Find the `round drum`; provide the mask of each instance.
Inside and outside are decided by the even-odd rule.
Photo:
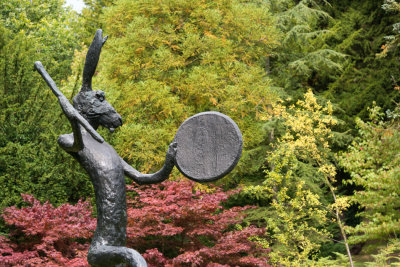
[[[199,182],[207,182],[216,180],[228,174],[236,165],[240,158],[243,145],[243,139],[240,131],[237,125],[230,117],[218,112],[204,112],[195,115],[185,120],[176,133],[174,140],[177,144],[176,165],[180,172],[190,179]]]

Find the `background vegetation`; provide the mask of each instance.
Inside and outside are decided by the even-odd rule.
[[[273,265],[306,266],[390,265],[399,262],[400,136],[399,132],[400,66],[398,45],[400,30],[400,3],[394,0],[213,0],[134,0],[87,0],[81,15],[64,7],[62,0],[32,1],[9,0],[0,2],[0,208],[0,264],[53,264],[73,266],[86,266],[85,255],[94,225],[90,215],[91,205],[78,199],[93,201],[93,191],[89,179],[79,165],[56,145],[57,136],[70,130],[55,98],[33,68],[33,61],[40,60],[66,96],[71,99],[79,89],[82,69],[87,48],[96,29],[101,27],[110,38],[104,47],[93,83],[95,88],[105,91],[108,99],[124,119],[124,125],[112,135],[100,129],[101,133],[126,161],[142,172],[153,172],[161,166],[167,146],[181,123],[195,113],[211,110],[223,112],[235,120],[244,135],[244,147],[242,157],[234,171],[213,186],[195,185],[180,179],[177,170],[171,177],[172,181],[156,187],[130,187],[129,245],[141,247],[149,262],[155,266],[195,264],[199,266],[218,264],[249,266]],[[199,220],[184,224],[179,220],[193,216]],[[181,204],[181,210],[176,208],[166,194]],[[49,229],[34,223],[39,216]],[[72,230],[87,223],[85,230],[79,233]],[[54,227],[63,223],[65,232],[57,232]],[[143,224],[151,227],[145,231],[134,231]],[[228,250],[228,244],[234,244],[238,250]],[[215,228],[205,227],[211,220]],[[156,223],[163,219],[163,229]],[[149,195],[154,201],[140,198]]]

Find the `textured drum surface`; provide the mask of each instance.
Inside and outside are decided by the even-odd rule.
[[[195,115],[186,120],[180,127],[177,132],[174,140],[177,144],[176,164],[181,173],[193,180],[199,182],[207,182],[215,180],[222,177],[231,171],[236,165],[241,156],[243,141],[241,133],[238,127],[232,119],[222,113],[216,112],[204,112]]]

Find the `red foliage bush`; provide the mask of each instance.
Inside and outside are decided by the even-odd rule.
[[[149,266],[267,266],[267,254],[270,250],[259,247],[256,243],[249,240],[250,237],[263,235],[265,230],[255,227],[249,227],[239,230],[234,226],[240,223],[245,215],[241,212],[250,207],[237,207],[225,210],[220,204],[235,192],[224,192],[216,187],[213,193],[209,193],[194,189],[195,183],[188,181],[168,181],[161,184],[149,186],[128,186],[129,190],[134,190],[138,195],[132,199],[128,198],[128,247],[139,249],[148,262]],[[21,195],[30,206],[19,209],[12,207],[6,208],[2,216],[7,225],[12,228],[8,238],[0,236],[0,266],[88,266],[86,259],[90,239],[96,227],[96,220],[91,217],[91,208],[88,202],[79,202],[75,205],[65,204],[55,208],[47,202],[42,204],[30,195]]]
[[[228,210],[222,208],[221,202],[227,199],[235,191],[225,192],[215,187],[215,192],[209,193],[194,189],[196,183],[187,180],[183,181],[167,181],[161,184],[148,186],[128,186],[128,190],[133,190],[139,195],[129,202],[128,215],[128,239],[129,247],[140,248],[147,251],[144,255],[150,266],[267,266],[267,257],[268,249],[264,249],[248,239],[252,236],[259,236],[264,234],[264,230],[256,227],[248,227],[242,230],[235,230],[233,226],[240,223],[245,215],[241,211],[251,207],[235,207]]]
[[[87,241],[92,235],[96,225],[96,220],[90,216],[92,211],[89,203],[80,201],[75,205],[65,204],[55,208],[47,202],[42,204],[32,196],[28,195],[22,195],[24,201],[31,205],[20,209],[13,207],[6,208],[2,216],[7,225],[11,225],[11,231],[8,239],[0,235],[0,266],[88,266],[86,259],[87,252],[89,245]]]

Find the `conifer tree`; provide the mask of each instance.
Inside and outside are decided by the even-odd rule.
[[[307,0],[296,1],[288,0],[282,1],[272,0],[270,4],[272,12],[277,18],[277,24],[284,34],[282,40],[282,44],[275,56],[270,59],[270,70],[273,77],[277,84],[285,88],[286,92],[290,95],[299,97],[310,87],[325,90],[326,85],[336,77],[342,70],[342,64],[346,55],[337,51],[327,43],[334,34],[329,27],[333,19],[324,9],[329,5],[329,1]]]
[[[400,190],[399,184],[400,174],[400,148],[399,119],[400,117],[399,106],[393,111],[388,111],[385,115],[380,107],[375,106],[370,109],[370,120],[365,122],[360,119],[356,121],[360,136],[356,138],[350,147],[348,152],[343,153],[340,159],[340,163],[346,170],[350,172],[351,176],[347,183],[357,186],[353,196],[349,197],[357,204],[361,206],[358,215],[362,220],[360,224],[347,230],[353,234],[349,240],[353,243],[361,243],[369,241],[369,249],[384,245],[391,239],[397,239],[400,229],[400,217],[398,211],[400,204],[399,198]],[[400,246],[397,241],[397,248]]]
[[[385,57],[380,57],[376,55],[382,51],[382,46],[386,43],[385,36],[393,35],[393,24],[398,21],[398,15],[386,12],[382,8],[383,1],[376,1],[372,0],[366,1],[357,0],[353,1],[334,0],[330,2],[332,6],[330,12],[335,19],[334,25],[331,27],[335,34],[334,38],[330,40],[332,44],[338,51],[347,55],[346,62],[343,67],[343,71],[340,76],[328,85],[327,90],[323,93],[325,97],[332,100],[338,106],[337,110],[341,119],[345,120],[352,128],[354,125],[354,118],[357,116],[364,120],[368,119],[369,114],[368,109],[374,101],[385,110],[394,108],[394,101],[398,102],[400,98],[399,92],[391,89],[400,81],[400,62],[398,58],[399,51],[394,50]]]
[[[399,45],[400,26],[400,22],[396,22],[393,26],[393,34],[386,36],[385,35],[386,43],[387,44],[382,45],[382,52],[378,55],[384,57],[388,54],[387,53],[392,51],[396,49]],[[382,4],[382,8],[387,12],[392,13],[398,13],[400,10],[400,4],[398,1],[394,0],[385,0],[383,6]]]
[[[63,1],[56,0],[46,1],[12,1],[0,1],[0,67],[1,71],[0,80],[0,208],[22,202],[20,193],[31,193],[41,200],[49,200],[53,203],[58,204],[68,201],[77,201],[82,196],[88,195],[90,191],[90,183],[70,157],[59,149],[57,143],[57,136],[70,130],[65,127],[58,104],[53,98],[44,83],[33,69],[33,62],[40,59],[46,64],[49,72],[58,84],[62,84],[62,80],[66,78],[68,74],[74,49],[79,47],[78,34],[74,28],[77,24],[77,17],[63,8]]]

